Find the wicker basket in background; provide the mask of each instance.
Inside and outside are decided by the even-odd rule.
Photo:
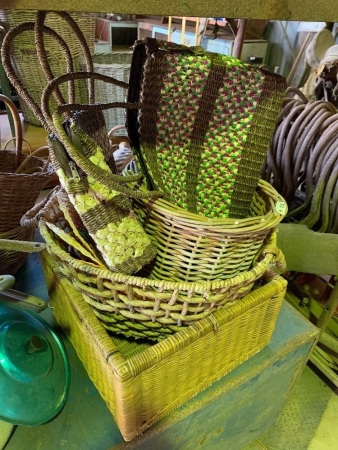
[[[49,181],[52,175],[49,165],[48,160],[38,156],[42,152],[46,152],[46,147],[42,147],[29,154],[23,153],[23,133],[19,115],[13,102],[4,95],[0,95],[0,99],[5,102],[13,118],[15,127],[15,150],[8,150],[5,145],[5,149],[0,149],[0,232],[7,232],[19,226],[21,218],[29,209],[33,207],[41,191]]]
[[[108,53],[94,54],[93,57],[93,61],[94,71],[101,74],[115,78],[120,81],[129,82],[130,68],[132,55],[132,51],[121,50]],[[127,93],[121,88],[112,84],[96,82],[95,85],[95,98],[97,103],[121,102],[125,102]],[[103,112],[105,118],[107,130],[108,132],[118,125],[124,125],[126,120],[124,108],[112,108]],[[123,129],[114,131],[116,135],[126,134]],[[86,66],[83,62],[81,65],[81,70],[86,70]]]
[[[27,262],[28,253],[14,250],[1,249],[0,245],[0,275],[15,275],[18,270]],[[32,241],[34,236],[35,226],[25,227],[19,225],[12,229],[7,232],[0,232],[0,241],[3,239],[14,241],[12,240],[23,241]]]
[[[7,105],[9,112],[12,116],[15,128],[15,137],[9,141],[15,141],[15,150],[8,150],[5,143],[4,149],[0,149],[0,239],[28,241],[32,240],[35,226],[29,226],[25,228],[20,225],[20,221],[22,217],[28,210],[34,206],[42,190],[52,178],[54,174],[50,167],[48,160],[38,156],[38,154],[47,152],[46,147],[39,148],[30,154],[23,153],[23,132],[19,115],[13,102],[4,95],[0,95],[0,99]],[[0,250],[0,274],[7,274],[14,275],[19,268],[26,262],[27,257],[27,253],[15,251],[4,250]]]
[[[38,105],[40,104],[41,94],[47,83],[44,75],[37,58],[34,39],[34,32],[28,31],[23,33],[14,40],[12,48],[12,52],[13,64],[23,84]],[[46,19],[46,25],[55,30],[65,41],[69,47],[75,64],[75,70],[80,70],[80,55],[82,58],[82,52],[75,35],[73,31],[61,17],[54,13],[48,15]],[[45,47],[48,54],[50,65],[55,76],[63,74],[67,71],[64,54],[57,43],[47,35],[45,38]],[[0,10],[0,22],[6,31],[24,22],[34,22],[36,11],[14,10]],[[94,53],[95,33],[95,14],[77,13],[69,13],[79,26],[89,46],[91,53]],[[40,121],[26,104],[23,99],[19,97],[20,105],[24,119],[32,125],[41,126]]]

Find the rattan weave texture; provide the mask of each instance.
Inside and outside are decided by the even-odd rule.
[[[182,281],[155,280],[145,276],[131,276],[106,270],[90,262],[83,261],[83,256],[76,258],[74,253],[66,242],[51,230],[48,223],[56,225],[69,234],[68,224],[58,206],[57,195],[54,195],[40,214],[39,228],[48,250],[57,262],[60,273],[67,277],[76,289],[80,291],[102,323],[109,330],[136,338],[145,338],[155,340],[159,340],[179,330],[183,325],[189,325],[206,317],[227,303],[244,297],[272,264],[283,264],[283,256],[276,246],[276,233],[272,234],[262,250],[262,256],[249,271],[239,273],[237,276],[224,280],[186,282]]]
[[[163,199],[151,200],[140,199],[134,201],[133,208],[148,234],[153,239],[157,246],[157,255],[147,272],[151,278],[191,282],[204,280],[227,279],[251,269],[253,263],[265,241],[285,216],[287,212],[286,203],[280,194],[266,181],[260,180],[252,201],[249,217],[241,219],[209,219],[203,216],[188,212]]]
[[[256,289],[245,297],[222,308],[210,316],[182,329],[173,335],[154,345],[134,341],[115,335],[109,335],[78,291],[58,272],[56,260],[46,252],[42,252],[42,259],[44,272],[55,317],[67,334],[90,377],[108,406],[125,440],[129,441],[143,432],[153,424],[203,390],[265,347],[269,343],[286,289],[286,280],[279,276],[274,277],[265,285]]]
[[[94,71],[127,83],[129,82],[131,60],[132,56],[132,51],[112,51],[114,52],[95,54],[92,57]],[[97,103],[122,102],[126,101],[127,91],[123,89],[111,84],[97,82],[95,85],[95,98]],[[125,110],[124,108],[115,108],[103,112],[108,132],[118,125],[124,125],[126,121]],[[124,130],[116,130],[116,135],[124,134]],[[85,71],[86,69],[85,65],[81,64],[80,69]]]
[[[39,148],[29,155],[23,152],[23,135],[20,117],[13,102],[4,95],[0,95],[1,100],[8,106],[10,114],[12,115],[15,127],[15,150],[8,150],[6,147],[0,151],[0,233],[7,232],[19,226],[21,218],[35,203],[41,191],[50,179],[51,172],[48,167],[48,160],[37,156],[40,152]],[[45,152],[45,148],[40,149]]]

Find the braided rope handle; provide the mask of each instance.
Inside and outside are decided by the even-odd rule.
[[[56,77],[47,84],[42,94],[41,101],[41,108],[44,116],[47,121],[49,126],[52,127],[52,114],[49,107],[49,100],[54,91],[58,88],[60,84],[71,81],[80,80],[100,80],[106,83],[113,84],[122,88],[127,89],[129,84],[109,76],[94,72],[70,72]],[[59,105],[56,112],[60,114],[76,111],[83,110],[102,111],[108,109],[118,107],[129,109],[135,109],[139,108],[139,104],[135,103],[119,102],[110,102],[112,103],[96,104],[89,104],[71,103]]]
[[[86,174],[109,189],[132,198],[157,198],[163,195],[163,193],[159,191],[142,192],[125,186],[127,183],[139,181],[143,174],[128,176],[116,175],[108,172],[92,162],[89,158],[86,157],[72,141],[67,134],[63,127],[62,118],[56,111],[53,115],[53,124],[55,127],[56,134],[66,150],[69,156],[73,159],[77,166],[81,168]],[[80,128],[75,133],[81,133]],[[94,142],[87,144],[95,146]],[[97,105],[88,105],[92,107]]]
[[[35,26],[35,39],[37,55],[47,82],[52,81],[55,77],[50,66],[44,42],[44,22],[47,16],[52,11],[37,11]],[[74,19],[66,12],[55,11],[54,13],[60,16],[67,22],[78,41],[85,59],[87,71],[93,72],[93,62],[88,44],[80,28]],[[71,53],[68,47],[59,35],[57,42],[64,51],[67,63],[67,72],[74,72],[74,66]],[[75,103],[75,86],[73,80],[69,79],[69,89],[68,94],[70,103]],[[92,80],[89,80],[88,86],[89,98],[89,103],[94,103],[95,99],[94,84]],[[53,94],[58,104],[62,104],[66,103],[59,89],[56,89]]]
[[[74,71],[74,64],[71,53],[67,44],[61,36],[54,30],[44,24],[47,12],[37,12],[36,18],[36,22],[25,22],[9,30],[4,37],[1,51],[2,63],[8,78],[18,93],[41,123],[48,132],[52,132],[48,122],[45,118],[41,108],[29,93],[16,71],[13,64],[11,56],[13,42],[20,34],[29,31],[35,32],[36,47],[37,55],[44,75],[46,79],[46,84],[54,78],[53,74],[50,67],[45,47],[43,41],[43,35],[46,34],[55,40],[62,50],[64,54],[68,73]],[[93,64],[90,51],[82,32],[74,20],[68,13],[62,12],[55,12],[65,19],[71,27],[79,41],[83,52],[88,70],[93,71]],[[69,80],[68,94],[70,102],[75,102],[75,87],[71,80]],[[53,94],[58,104],[63,104],[65,101],[60,91],[57,89]],[[88,88],[90,101],[94,102],[94,87],[91,81]]]
[[[43,113],[40,107],[29,93],[27,88],[24,85],[20,77],[16,72],[11,56],[13,40],[25,31],[35,31],[35,22],[25,22],[9,30],[4,37],[1,51],[2,63],[8,78],[18,94],[26,103],[33,113],[41,123],[44,128],[49,132],[52,131],[44,117]],[[68,55],[67,50],[67,45],[55,31],[48,27],[44,26],[44,32],[59,42],[64,51],[66,56]]]

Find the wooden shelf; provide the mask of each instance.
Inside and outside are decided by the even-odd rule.
[[[250,0],[215,0],[211,2],[207,0],[192,0],[183,2],[179,0],[152,0],[148,1],[142,0],[135,2],[135,0],[82,0],[80,9],[84,11],[129,14],[143,14],[163,16],[168,15],[207,17],[219,17],[280,20],[321,21],[336,22],[338,18],[337,2],[333,0],[295,0],[291,1],[281,0],[263,0],[254,2]],[[79,11],[79,4],[68,0],[33,0],[0,0],[0,9],[20,9],[24,10],[35,9],[52,10]]]

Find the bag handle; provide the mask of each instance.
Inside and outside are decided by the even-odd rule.
[[[93,63],[89,47],[85,38],[80,28],[74,19],[67,12],[55,11],[37,11],[35,25],[35,39],[37,54],[40,63],[46,79],[48,83],[55,78],[50,66],[44,42],[44,32],[46,28],[44,24],[47,15],[52,12],[63,18],[71,28],[79,43],[86,63],[87,71],[90,72],[94,72]],[[68,47],[61,37],[59,35],[57,41],[65,53],[67,64],[67,72],[74,72],[74,66],[71,53]],[[69,89],[68,94],[70,103],[75,103],[75,86],[73,80],[69,80]],[[89,103],[95,103],[94,83],[90,79],[88,85]],[[54,93],[55,98],[58,104],[62,104],[66,103],[59,89],[56,89]]]
[[[15,148],[14,169],[17,170],[19,165],[20,156],[22,152],[23,142],[23,134],[21,122],[19,114],[13,101],[6,96],[0,93],[0,99],[7,105],[13,119],[15,132]]]
[[[61,36],[54,30],[43,24],[44,17],[43,13],[37,16],[37,22],[25,22],[9,30],[4,37],[1,51],[2,63],[8,78],[18,93],[23,99],[37,118],[38,118],[44,128],[51,134],[52,131],[42,112],[41,108],[29,93],[19,76],[14,69],[11,56],[12,45],[15,38],[27,31],[35,32],[37,39],[37,55],[41,64],[42,69],[47,82],[54,77],[49,65],[47,55],[43,45],[43,33],[47,34],[55,40],[64,52],[67,70],[67,72],[74,72],[74,66],[71,53],[67,44]],[[60,12],[59,15],[65,18],[70,25],[75,31],[76,35],[80,41],[87,65],[90,70],[93,66],[90,54],[89,48],[81,31],[75,21],[69,14]],[[66,103],[60,91],[56,90],[53,94],[58,104]],[[68,91],[69,100],[74,101],[75,97],[75,86],[70,84]],[[94,92],[94,87],[90,82],[89,87],[89,95],[93,100]]]
[[[139,181],[143,176],[142,174],[127,176],[116,175],[111,173],[108,173],[90,160],[83,153],[71,140],[63,127],[62,116],[56,111],[53,115],[53,122],[56,132],[56,134],[70,157],[76,164],[80,168],[89,176],[90,176],[109,189],[120,193],[131,198],[157,198],[163,196],[163,192],[159,191],[149,191],[145,192],[124,186],[128,183]],[[94,151],[97,145],[84,133],[84,139],[89,146],[93,146]],[[81,139],[81,133],[83,133],[80,127],[73,131]],[[89,105],[93,107],[97,105]]]
[[[109,76],[94,72],[71,72],[58,76],[49,82],[43,91],[41,99],[41,109],[45,119],[48,121],[48,125],[52,127],[52,114],[49,108],[49,100],[55,89],[57,89],[60,84],[70,81],[79,80],[100,80],[107,83],[116,85],[119,87],[126,89],[128,88],[128,83],[121,81]],[[139,108],[139,103],[115,102],[110,103],[98,104],[89,104],[71,103],[59,105],[56,112],[62,114],[74,111],[85,110],[98,111],[102,111],[107,109],[119,107],[129,109],[135,109]]]
[[[8,78],[19,95],[24,100],[43,126],[48,132],[52,131],[44,117],[43,113],[40,107],[29,93],[19,76],[14,69],[11,56],[11,49],[14,39],[25,31],[35,31],[35,22],[25,22],[9,30],[6,34],[3,40],[1,52],[3,66]],[[67,64],[67,70],[71,65],[71,59],[69,59],[69,50],[66,44],[60,36],[52,29],[44,26],[44,32],[59,42],[65,53]]]
[[[49,100],[54,90],[61,84],[68,81],[69,79],[82,80],[90,78],[94,80],[99,80],[122,87],[128,87],[127,83],[120,81],[108,76],[93,72],[72,72],[60,76],[54,79],[47,85],[42,94],[41,105],[44,116],[53,132],[58,138],[66,150],[71,159],[88,175],[97,180],[109,189],[117,191],[132,198],[156,198],[164,195],[161,191],[142,192],[122,185],[140,180],[140,175],[128,176],[109,174],[104,170],[93,163],[72,143],[63,126],[61,113],[83,110],[96,111],[117,107],[122,107],[128,109],[135,109],[139,107],[138,103],[114,102],[102,104],[71,104],[59,105],[56,110],[52,115],[49,108]],[[91,143],[89,137],[89,145],[97,145],[93,142]],[[82,132],[79,128],[78,133]]]

